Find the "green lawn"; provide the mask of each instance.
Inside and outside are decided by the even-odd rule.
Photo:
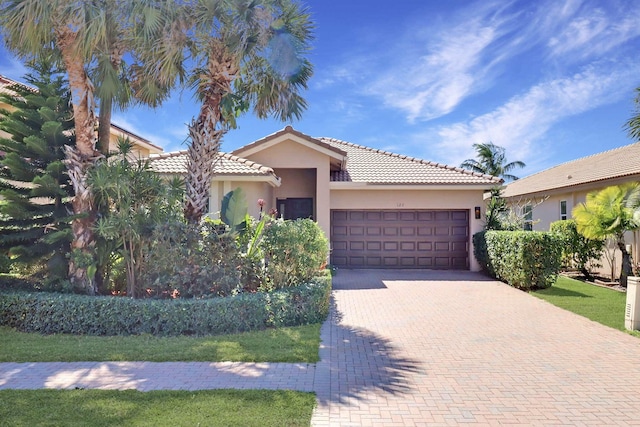
[[[607,326],[620,330],[625,331],[624,320],[626,301],[626,294],[612,290],[584,283],[580,281],[560,276],[555,284],[549,288],[532,292],[531,294],[547,301],[557,306],[580,315]],[[637,332],[632,334],[640,336]]]
[[[155,391],[151,392],[90,390],[0,390],[0,426],[124,426],[309,426],[315,402],[315,394],[289,391],[235,390],[221,390],[190,392],[182,391]]]
[[[305,362],[314,363],[318,361],[319,337],[320,324],[283,328],[229,335],[206,337],[187,337],[121,336],[106,337],[63,335],[43,335],[32,333],[22,333],[7,327],[0,327],[0,362],[89,361],[225,361],[256,362]]]

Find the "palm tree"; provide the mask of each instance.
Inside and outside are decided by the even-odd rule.
[[[516,176],[510,173],[517,168],[522,168],[526,166],[522,161],[517,161],[506,163],[505,149],[490,142],[482,144],[472,144],[477,153],[477,159],[467,159],[461,164],[461,168],[467,169],[479,173],[496,176],[502,178],[507,181],[520,179]]]
[[[249,2],[196,0],[179,9],[172,1],[169,9],[148,26],[163,34],[147,52],[153,56],[144,61],[158,72],[157,80],[169,83],[174,79],[188,77],[201,105],[199,113],[189,125],[189,141],[184,216],[191,222],[198,222],[205,213],[215,164],[223,136],[236,126],[236,118],[252,107],[255,114],[262,119],[270,115],[284,121],[300,117],[307,104],[298,92],[306,87],[312,68],[303,55],[307,51],[312,29],[308,13],[292,0],[266,0]],[[191,70],[184,70],[190,56],[193,66]]]
[[[24,59],[38,59],[48,47],[57,49],[67,74],[72,97],[76,146],[65,148],[65,161],[75,193],[72,203],[74,215],[72,223],[72,252],[69,267],[69,278],[74,286],[93,295],[96,291],[95,281],[89,271],[95,264],[94,253],[95,237],[92,229],[95,218],[93,198],[87,179],[88,170],[103,156],[96,148],[97,136],[95,129],[95,102],[96,88],[91,80],[91,76],[97,79],[98,92],[104,107],[103,115],[110,118],[111,105],[114,99],[119,103],[127,102],[120,84],[120,65],[124,53],[131,48],[129,36],[136,23],[142,20],[136,12],[147,6],[148,1],[124,2],[112,0],[74,1],[70,0],[0,0],[0,30],[9,49]],[[131,81],[137,85],[141,94],[147,89],[143,83],[147,75],[140,73]]]
[[[634,210],[631,206],[637,203],[640,198],[640,183],[628,183],[620,185],[608,187],[600,191],[592,192],[587,195],[586,202],[574,207],[572,214],[576,222],[578,232],[587,238],[594,239],[613,238],[622,254],[622,267],[620,277],[620,285],[626,287],[628,275],[632,272],[630,255],[627,251],[624,236],[625,232],[635,230],[640,226],[640,222],[634,217]]]
[[[632,139],[636,140],[640,140],[640,86],[636,90],[635,107],[636,111],[634,115],[628,120],[625,126],[627,128],[628,134]]]

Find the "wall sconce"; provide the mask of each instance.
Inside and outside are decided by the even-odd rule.
[[[475,214],[475,219],[481,219],[481,208],[480,206],[476,206],[474,210]]]

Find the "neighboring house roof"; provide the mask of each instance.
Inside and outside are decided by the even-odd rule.
[[[131,138],[136,145],[139,145],[147,149],[149,149],[152,154],[161,153],[164,149],[152,143],[148,140],[139,136],[111,122],[111,133],[120,136],[127,137]]]
[[[111,134],[118,136],[129,136],[137,146],[147,149],[151,153],[159,153],[163,151],[163,148],[156,145],[144,138],[115,124],[111,123]],[[14,92],[9,89],[12,85],[19,85],[35,92],[37,88],[15,81],[5,76],[0,75],[0,93],[12,95]]]
[[[376,184],[421,184],[425,185],[440,184],[502,184],[502,179],[493,176],[480,174],[463,169],[442,164],[371,148],[331,138],[322,137],[317,139],[346,152],[349,160],[346,170],[331,172],[331,182],[346,182]]]
[[[639,142],[582,158],[564,163],[510,183],[506,186],[503,192],[503,197],[513,197],[570,188],[581,185],[590,184],[627,177],[640,174],[640,142]]]
[[[255,162],[227,153],[220,152],[218,156],[218,160],[215,164],[214,169],[215,174],[220,176],[255,177],[263,177],[267,180],[272,181],[275,185],[279,185],[280,180],[276,175],[272,168],[264,166]],[[159,173],[166,174],[174,174],[183,175],[187,173],[187,150],[182,151],[156,155],[152,155],[149,160],[151,169]]]

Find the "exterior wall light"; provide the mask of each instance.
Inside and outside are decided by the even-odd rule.
[[[474,210],[475,214],[475,219],[481,219],[481,208],[480,206],[476,206]]]

